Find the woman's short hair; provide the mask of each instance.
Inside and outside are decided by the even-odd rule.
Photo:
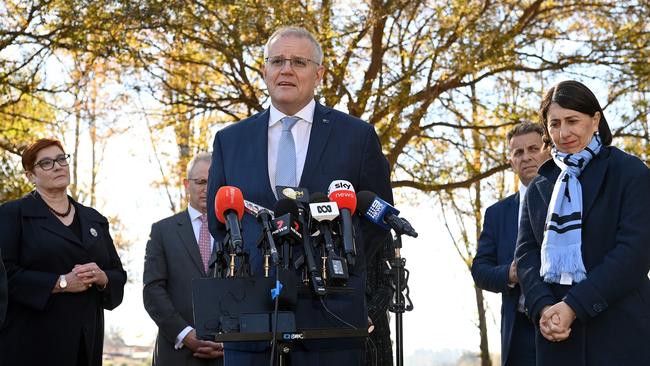
[[[549,89],[542,100],[539,111],[539,121],[544,129],[544,141],[546,145],[551,145],[551,140],[547,124],[547,116],[548,110],[551,104],[556,103],[563,108],[580,112],[593,117],[596,112],[600,112],[600,118],[598,130],[603,145],[610,145],[612,141],[612,134],[601,107],[596,97],[590,89],[582,83],[572,80],[567,80],[559,83]]]
[[[56,139],[42,138],[37,140],[28,146],[22,153],[22,166],[25,171],[32,171],[33,168],[36,162],[36,158],[40,150],[47,148],[51,146],[57,146],[65,153],[62,143]]]

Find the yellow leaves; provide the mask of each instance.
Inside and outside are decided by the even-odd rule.
[[[319,93],[330,104],[350,111],[376,125],[381,141],[394,164],[430,183],[463,178],[469,170],[480,171],[492,167],[501,159],[499,141],[506,127],[488,128],[532,116],[540,83],[553,74],[581,64],[620,63],[642,83],[648,71],[643,61],[649,58],[647,39],[640,30],[648,29],[641,12],[625,1],[559,1],[511,0],[495,1],[467,0],[387,2],[383,8],[367,1],[227,1],[161,1],[121,2],[98,0],[83,6],[76,2],[49,1],[42,29],[58,30],[49,43],[57,57],[66,52],[78,61],[87,57],[108,60],[98,72],[95,82],[124,84],[136,93],[150,92],[158,104],[148,112],[159,117],[159,128],[191,135],[176,142],[191,148],[205,145],[205,129],[225,122],[233,122],[261,109],[268,100],[261,78],[263,45],[274,30],[283,25],[300,24],[312,30],[323,45],[328,72]],[[477,88],[478,113],[474,116],[466,98],[472,85]],[[15,19],[25,19],[25,2],[6,1],[5,9],[19,9]],[[510,90],[500,83],[503,77],[517,81],[511,85],[522,98],[507,97]],[[481,160],[474,159],[473,145],[483,147]],[[463,128],[481,127],[477,137]]]
[[[40,100],[25,94],[22,98],[1,108],[0,109],[0,139],[17,148],[24,146],[36,138],[44,135],[48,131],[53,129],[55,119],[53,108]]]

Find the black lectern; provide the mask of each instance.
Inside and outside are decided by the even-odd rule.
[[[367,328],[338,327],[334,328],[304,329],[296,324],[293,310],[298,295],[311,296],[308,288],[302,289],[294,277],[288,276],[282,280],[283,286],[278,302],[278,310],[276,316],[271,291],[277,286],[274,278],[213,278],[192,280],[192,288],[195,326],[198,338],[222,342],[271,341],[275,339],[279,350],[276,361],[278,365],[285,365],[286,357],[290,352],[292,342],[307,340],[343,338],[367,338]]]

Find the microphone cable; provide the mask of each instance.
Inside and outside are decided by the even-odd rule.
[[[323,297],[319,297],[321,303],[326,312],[343,324],[353,329],[357,329],[358,328],[353,325],[344,320],[330,310],[326,305]]]
[[[378,350],[372,339],[369,334],[366,344],[367,345],[373,358],[372,359],[372,365],[376,366],[380,366],[378,364]]]
[[[275,362],[276,342],[277,344],[276,338],[277,334],[278,322],[278,312],[280,293],[278,293],[275,299],[274,304],[274,310],[273,315],[274,323],[273,336],[271,342],[271,354],[270,359],[269,366],[274,366]],[[276,288],[279,281],[279,269],[277,263],[275,268],[276,280]]]

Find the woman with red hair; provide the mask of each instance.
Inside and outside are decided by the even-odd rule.
[[[38,139],[22,153],[22,164],[28,179],[36,189],[20,199],[4,203],[0,207],[0,247],[7,273],[9,297],[6,320],[0,331],[0,365],[101,365],[103,342],[103,309],[112,310],[121,303],[126,276],[110,235],[107,219],[92,208],[79,204],[66,193],[70,183],[69,158],[58,139]]]

